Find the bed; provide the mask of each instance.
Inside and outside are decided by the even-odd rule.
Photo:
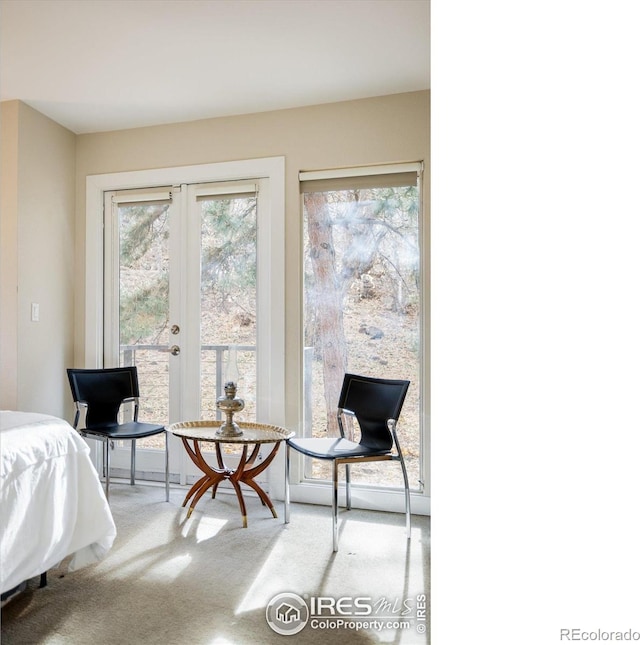
[[[66,569],[73,571],[101,560],[111,548],[116,535],[116,528],[97,473],[90,459],[88,445],[66,421],[50,415],[11,411],[0,411],[0,591],[4,596],[26,580],[41,575],[70,556]]]

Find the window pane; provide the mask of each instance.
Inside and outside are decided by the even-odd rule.
[[[168,402],[169,354],[166,350],[169,340],[168,322],[169,318],[169,203],[139,203],[135,204],[122,204],[118,206],[120,262],[120,314],[119,318],[120,340],[120,365],[137,366],[140,391],[140,404],[139,417],[141,421],[167,424],[169,420]],[[164,436],[157,435],[136,441],[139,448],[164,449]]]
[[[230,346],[235,346],[238,372],[237,396],[245,401],[245,409],[236,415],[237,420],[255,420],[256,390],[256,322],[257,295],[256,290],[257,266],[257,199],[255,194],[250,196],[201,199],[198,203],[201,220],[201,419],[222,419],[215,400],[224,393],[224,381]]]
[[[304,432],[308,436],[339,436],[336,409],[344,372],[350,372],[374,377],[408,379],[411,383],[398,425],[398,432],[412,488],[419,488],[420,470],[420,320],[419,194],[415,186],[365,188],[304,193],[304,329],[305,399]],[[388,486],[402,486],[401,468],[384,463],[368,463],[351,468],[353,482]],[[330,463],[318,460],[306,460],[306,477],[330,479]]]

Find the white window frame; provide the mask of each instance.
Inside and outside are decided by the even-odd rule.
[[[428,366],[425,357],[429,355],[427,326],[428,314],[428,299],[424,285],[428,275],[428,256],[426,244],[424,209],[424,187],[423,183],[424,163],[420,161],[403,163],[320,170],[299,171],[298,181],[393,174],[407,172],[416,172],[420,197],[419,233],[421,258],[421,345],[420,358],[421,408],[420,412],[422,437],[423,479],[428,482],[430,474],[428,461],[425,456],[430,454],[429,445],[430,438],[429,419],[426,412],[429,382]],[[330,482],[305,479],[303,465],[303,455],[291,449],[291,501],[316,504],[328,504],[330,499],[329,494]],[[404,513],[404,490],[386,489],[369,485],[356,485],[352,484],[352,506],[360,508]],[[422,491],[411,491],[411,511],[416,514],[431,515],[430,498],[423,481]],[[340,491],[339,504],[343,503],[344,490],[341,484]],[[302,193],[300,199],[300,214],[302,218]],[[304,406],[302,400],[299,404],[301,413]],[[301,291],[300,302],[304,301],[304,295]],[[302,428],[303,423],[301,418],[298,426]],[[301,383],[303,378],[301,366],[300,371]]]

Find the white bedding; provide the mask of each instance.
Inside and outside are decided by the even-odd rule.
[[[73,571],[102,559],[112,546],[116,535],[116,528],[97,473],[90,459],[88,446],[76,431],[65,421],[49,415],[0,410],[0,592],[4,592],[58,564],[68,556],[72,556],[67,569]]]

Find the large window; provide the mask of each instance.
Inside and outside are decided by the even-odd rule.
[[[380,175],[360,169],[358,176],[333,176],[329,173],[300,173],[303,206],[304,300],[304,432],[306,436],[338,436],[336,409],[344,372],[351,372],[376,377],[409,379],[411,384],[398,425],[400,441],[408,468],[411,488],[421,489],[422,434],[420,426],[421,356],[420,320],[421,312],[421,283],[419,165],[408,164],[401,168],[385,167]],[[394,487],[402,485],[401,471],[384,464],[369,463],[352,469],[352,482]],[[306,460],[303,477],[309,480],[330,478],[329,465],[319,460]]]

